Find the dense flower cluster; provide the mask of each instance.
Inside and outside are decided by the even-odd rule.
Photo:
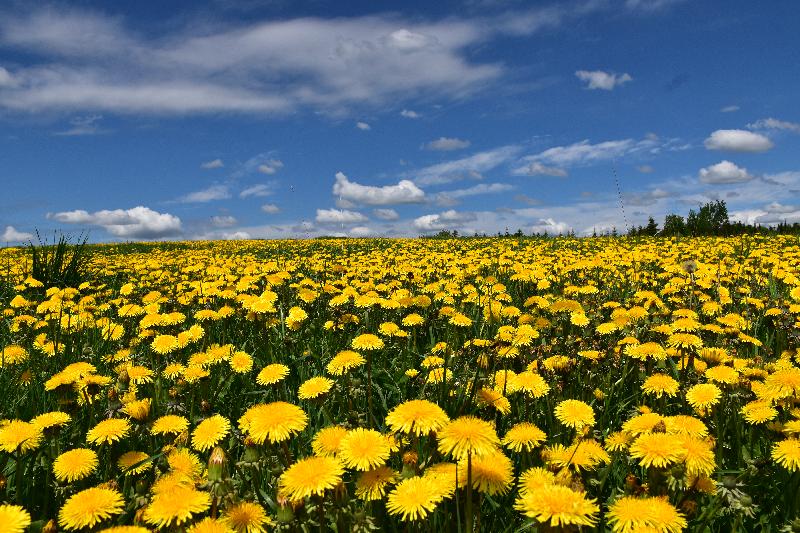
[[[787,237],[723,239],[519,239],[297,241],[104,245],[93,248],[94,278],[76,287],[46,287],[27,273],[22,249],[1,250],[0,390],[11,391],[0,398],[0,526],[15,532],[40,523],[45,530],[242,532],[337,527],[340,531],[399,530],[411,521],[415,530],[472,530],[501,531],[535,526],[542,530],[681,531],[790,530],[800,508],[796,492],[800,466],[800,245]]]

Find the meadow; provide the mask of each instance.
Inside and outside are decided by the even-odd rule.
[[[376,239],[159,243],[91,245],[68,279],[47,273],[32,277],[30,249],[0,249],[0,531],[187,532],[336,531],[452,531],[775,532],[800,530],[800,244],[795,236],[720,238],[576,238]]]

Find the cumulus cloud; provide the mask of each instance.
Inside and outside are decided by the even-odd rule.
[[[269,159],[264,162],[258,165],[257,170],[260,173],[270,175],[274,174],[284,166],[283,162],[277,159]]]
[[[124,238],[156,239],[176,235],[181,232],[181,219],[169,213],[160,213],[144,206],[138,206],[130,209],[103,210],[90,213],[84,210],[67,211],[48,214],[48,218],[62,223],[88,225],[101,227],[114,236]]]
[[[398,213],[394,209],[386,208],[379,208],[373,210],[373,214],[376,218],[387,221],[394,221],[400,218]]]
[[[766,119],[761,119],[753,123],[748,124],[747,127],[751,129],[761,130],[768,129],[775,129],[789,131],[796,133],[800,133],[800,123],[796,123],[792,122],[779,120],[774,118],[764,118]]]
[[[350,224],[366,222],[369,218],[358,212],[342,209],[316,209],[316,222],[323,224]]]
[[[403,109],[400,113],[401,116],[405,118],[414,119],[421,118],[421,114],[413,110],[405,109]]]
[[[740,106],[736,105],[730,105],[724,107],[720,109],[720,112],[726,113],[730,113],[735,112],[740,110]]]
[[[574,73],[580,80],[587,83],[586,88],[590,90],[594,90],[598,89],[610,91],[617,87],[634,80],[629,74],[625,73],[620,75],[599,70],[595,71],[579,70]]]
[[[13,227],[12,225],[6,226],[4,231],[0,237],[0,241],[5,242],[16,242],[27,241],[33,238],[35,236],[31,233],[20,231]],[[0,75],[3,73],[0,71]],[[2,81],[0,76],[0,82]]]
[[[67,130],[56,132],[55,135],[64,136],[75,136],[94,135],[106,132],[100,128],[99,121],[103,119],[102,115],[91,115],[89,116],[83,116],[75,117],[70,120],[71,127]]]
[[[737,152],[761,153],[769,150],[774,146],[771,140],[763,135],[745,130],[731,129],[733,130],[715,130],[704,142],[705,147],[710,150]]]
[[[366,131],[371,130],[371,126],[367,123],[362,121],[360,121],[356,123],[356,127],[362,131]]]
[[[470,156],[433,165],[420,169],[415,173],[414,182],[419,186],[438,185],[449,183],[467,178],[482,179],[482,173],[496,168],[513,160],[522,148],[513,144],[494,149],[476,153]]]
[[[211,222],[212,226],[219,228],[231,227],[237,225],[237,220],[235,217],[228,215],[220,215],[216,216],[211,216]]]
[[[203,169],[215,169],[224,167],[224,162],[220,159],[218,158],[213,160],[202,163],[200,166]]]
[[[352,204],[375,205],[384,205],[418,203],[424,201],[425,195],[423,190],[409,180],[402,180],[395,185],[381,186],[369,186],[350,181],[343,172],[336,172],[335,181],[332,193],[337,197]]]
[[[531,233],[537,233],[541,234],[544,233],[560,235],[566,234],[570,232],[572,228],[568,223],[561,221],[557,221],[550,217],[540,219],[533,224],[530,228]]]
[[[513,173],[517,175],[536,176],[541,175],[557,177],[566,177],[568,174],[566,170],[552,166],[547,166],[539,162],[533,162],[528,165],[514,170]]]
[[[416,218],[413,222],[413,227],[422,232],[438,231],[446,229],[460,228],[465,224],[476,220],[477,216],[473,213],[467,212],[458,212],[454,210],[449,210],[441,213],[424,215]]]
[[[700,169],[698,176],[701,182],[709,184],[722,184],[743,183],[751,180],[755,177],[750,175],[746,168],[739,167],[730,161],[724,160],[719,163]]]
[[[440,138],[429,142],[424,145],[425,149],[436,151],[450,151],[463,149],[470,146],[470,141],[457,138],[440,137]]]
[[[189,193],[179,198],[178,202],[185,203],[205,203],[213,201],[222,200],[230,198],[231,194],[228,187],[225,185],[215,185],[205,189]]]
[[[256,184],[248,187],[239,192],[239,198],[258,197],[264,197],[272,195],[274,192],[274,184],[270,183],[271,184]]]
[[[260,207],[261,211],[267,214],[276,214],[280,212],[281,211],[280,207],[274,204],[265,204]]]

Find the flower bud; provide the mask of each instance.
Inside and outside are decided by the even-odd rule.
[[[217,446],[212,450],[208,463],[208,477],[209,481],[220,481],[226,477],[225,473],[227,461],[224,450],[221,447]]]

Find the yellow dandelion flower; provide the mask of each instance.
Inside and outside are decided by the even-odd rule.
[[[124,498],[117,490],[99,486],[81,491],[69,497],[59,511],[58,520],[61,527],[70,530],[76,530],[93,527],[105,520],[124,511]]]
[[[172,335],[157,335],[152,342],[151,345],[152,350],[157,353],[162,355],[170,353],[178,349],[179,345],[178,339]]]
[[[524,451],[529,452],[544,442],[547,437],[545,433],[534,424],[526,422],[521,422],[511,427],[502,440],[502,444],[513,451],[518,452]]]
[[[522,493],[513,506],[526,516],[551,527],[583,526],[592,527],[596,523],[599,507],[594,499],[588,499],[584,493],[575,491],[568,487],[557,485],[545,485],[538,488]]]
[[[209,493],[196,490],[193,486],[177,485],[167,491],[156,493],[145,510],[143,517],[146,522],[159,528],[166,528],[172,526],[179,526],[187,522],[195,515],[205,512],[211,505],[211,497]]]
[[[340,483],[344,468],[340,461],[331,457],[323,457],[313,456],[299,460],[284,471],[279,480],[279,495],[292,502],[299,502],[312,495],[323,495],[325,490],[333,488]]]
[[[423,477],[411,477],[400,482],[388,496],[386,506],[390,515],[399,515],[403,521],[414,521],[423,519],[436,508],[439,503],[446,497],[447,493],[438,483],[430,483],[430,479]]]
[[[471,475],[473,488],[483,493],[491,495],[507,493],[513,481],[513,467],[510,459],[499,451],[495,450],[483,456],[472,457],[470,461],[460,461],[459,466],[459,478],[468,480],[468,468],[471,464]]]
[[[262,385],[271,385],[279,382],[285,378],[289,373],[289,367],[282,364],[276,363],[267,366],[262,369],[257,376],[256,381]]]
[[[228,419],[216,413],[202,421],[194,430],[192,434],[192,447],[200,452],[205,451],[215,446],[226,437],[230,430],[230,423]]]
[[[187,430],[189,426],[189,421],[185,417],[177,415],[165,415],[155,420],[150,430],[151,434],[158,435],[179,434]]]
[[[285,402],[273,402],[269,404],[260,404],[250,407],[238,421],[240,429],[258,444],[262,444],[267,440],[271,443],[281,442],[288,439],[305,428],[308,422],[308,418],[305,412],[298,406]]]
[[[335,383],[333,380],[325,377],[312,377],[301,384],[298,390],[298,399],[305,400],[315,399],[325,395],[329,392]]]
[[[669,397],[673,397],[677,395],[679,388],[679,384],[677,380],[665,374],[654,374],[646,379],[642,385],[642,389],[646,394],[655,395],[658,399],[665,395]]]
[[[354,338],[351,343],[352,348],[356,350],[365,350],[369,351],[382,349],[384,346],[384,342],[377,336],[373,334],[363,334]]]
[[[318,431],[312,442],[312,448],[315,455],[322,456],[334,456],[338,454],[341,448],[342,439],[347,435],[348,430],[341,426],[329,426]]]
[[[153,465],[148,454],[140,451],[127,451],[118,459],[117,464],[124,475],[136,475],[144,472],[153,467]]]
[[[39,447],[43,436],[41,427],[33,423],[27,422],[20,420],[12,420],[0,428],[0,450],[10,453],[14,453],[18,450],[24,453]]]
[[[345,350],[340,352],[327,364],[327,372],[332,375],[340,376],[350,371],[363,365],[367,361],[360,353],[350,350]]]
[[[681,513],[664,498],[656,497],[639,498],[632,496],[623,496],[610,505],[607,517],[614,533],[629,533],[634,531],[645,530],[656,531],[664,533],[679,533],[687,526],[687,522]]]
[[[790,472],[800,470],[800,439],[794,438],[789,438],[782,441],[775,443],[772,449],[771,454],[772,458],[779,464]]]
[[[271,521],[263,507],[257,503],[245,501],[226,509],[223,519],[236,533],[262,533],[268,530],[264,526],[270,525]]]
[[[639,436],[631,445],[630,450],[631,457],[638,459],[641,465],[645,467],[666,468],[682,460],[682,451],[680,445],[680,440],[674,436],[666,433],[647,433]]]
[[[702,414],[707,413],[714,406],[718,404],[722,394],[721,390],[715,384],[699,384],[691,387],[686,393],[686,400],[693,408]]]
[[[458,418],[448,423],[437,433],[438,449],[442,454],[451,455],[457,459],[465,458],[469,454],[481,456],[491,452],[501,444],[493,426],[488,422],[470,415],[466,415]]]
[[[104,420],[100,422],[87,432],[87,442],[97,445],[106,444],[110,444],[116,441],[121,440],[126,437],[131,427],[127,419],[117,419],[113,418]]]
[[[95,471],[99,463],[97,453],[90,449],[81,448],[77,448],[60,454],[53,463],[53,471],[57,481],[69,483],[86,478]]]
[[[385,436],[376,430],[357,428],[348,432],[341,441],[338,457],[344,462],[345,466],[362,471],[373,469],[384,464],[388,458],[390,453],[389,443]]]
[[[362,472],[359,476],[356,483],[356,497],[363,500],[368,501],[380,500],[385,496],[387,488],[395,483],[398,477],[396,472],[388,466],[380,466],[380,467]]]
[[[17,505],[4,504],[0,506],[0,522],[3,526],[3,530],[8,533],[23,533],[31,523],[31,518],[29,513],[21,506]]]
[[[230,367],[235,373],[244,374],[250,372],[253,366],[253,358],[245,352],[241,351],[236,351],[231,356],[229,363]]]
[[[592,407],[582,401],[571,399],[560,402],[555,408],[554,413],[557,419],[563,424],[569,427],[579,430],[585,427],[592,427],[595,423],[595,416]]]

